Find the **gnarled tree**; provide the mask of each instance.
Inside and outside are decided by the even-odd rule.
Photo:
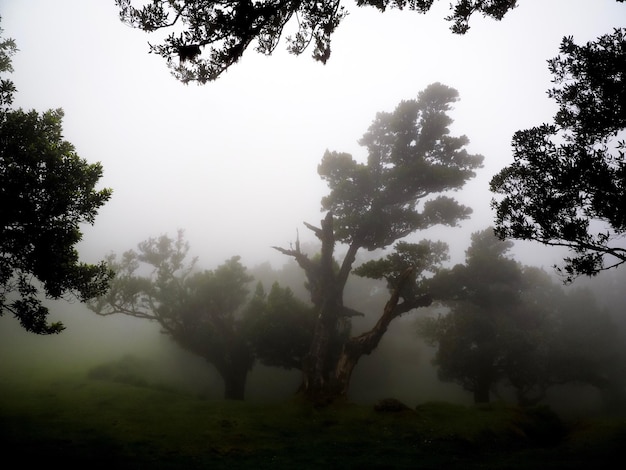
[[[391,295],[378,322],[371,330],[356,337],[349,337],[350,319],[360,313],[343,304],[343,293],[359,249],[374,250],[386,248],[406,236],[439,224],[453,226],[472,211],[444,193],[460,189],[481,165],[484,157],[466,152],[467,136],[452,137],[448,128],[452,121],[447,113],[458,97],[457,91],[436,82],[420,93],[416,99],[401,102],[393,113],[379,113],[360,143],[368,152],[367,163],[359,163],[346,153],[327,152],[317,170],[330,187],[330,192],[322,201],[322,209],[328,212],[319,227],[304,223],[321,241],[321,256],[312,258],[302,252],[298,243],[291,249],[275,247],[279,251],[293,258],[305,272],[311,299],[317,314],[314,333],[304,367],[302,392],[314,401],[328,401],[347,395],[351,374],[360,357],[374,350],[393,319],[413,309],[429,305],[432,299],[422,288],[423,276],[437,266],[447,256],[446,245],[424,241],[419,244],[399,243],[394,253],[384,260],[363,264],[357,274],[387,280]],[[346,244],[347,249],[340,263],[335,258],[336,243]]]

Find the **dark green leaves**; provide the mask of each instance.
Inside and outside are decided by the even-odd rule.
[[[624,83],[626,56],[625,29],[619,29],[583,46],[577,46],[570,37],[562,40],[561,55],[548,62],[556,85],[548,94],[560,105],[553,123],[517,132],[513,138],[514,162],[492,178],[490,189],[503,197],[492,202],[496,215],[496,231],[500,237],[536,240],[544,244],[566,246],[573,250],[574,256],[567,258],[562,269],[568,281],[579,275],[590,275],[626,262],[626,250],[619,240],[626,230],[626,162],[624,158],[624,144],[617,135],[626,128],[626,90]]]
[[[81,239],[80,223],[93,223],[98,210],[112,195],[111,189],[96,190],[96,186],[102,175],[102,166],[98,163],[91,164],[77,156],[73,146],[62,138],[62,110],[52,110],[42,113],[3,108],[12,101],[3,96],[0,111],[0,271],[0,316],[8,311],[18,318],[23,327],[29,331],[40,334],[59,333],[64,327],[59,323],[47,324],[48,310],[42,305],[39,290],[43,291],[48,298],[57,299],[65,295],[73,295],[83,302],[106,292],[112,273],[104,262],[94,265],[81,263],[75,246]],[[1,71],[9,70],[5,62]]]
[[[394,252],[382,259],[364,263],[353,271],[355,275],[376,279],[386,279],[388,290],[392,291],[400,286],[399,281],[406,270],[411,268],[412,270],[410,282],[406,282],[402,287],[400,294],[404,299],[411,299],[428,292],[423,281],[437,271],[441,263],[448,260],[448,245],[442,242],[433,242],[429,240],[423,240],[417,243],[398,242],[394,248]]]
[[[305,303],[295,298],[290,288],[281,288],[276,282],[272,286],[270,292],[266,293],[259,282],[255,295],[246,308],[244,314],[248,337],[252,344],[256,355],[264,365],[292,369],[301,369],[303,365],[303,360],[310,348],[317,315],[314,309]]]

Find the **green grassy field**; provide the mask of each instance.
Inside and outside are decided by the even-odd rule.
[[[294,399],[280,404],[259,404],[205,400],[187,393],[130,381],[93,380],[84,374],[75,373],[45,378],[0,378],[0,448],[3,460],[17,462],[17,466],[55,464],[67,468],[156,469],[314,469],[331,469],[512,468],[606,468],[626,443],[626,420],[562,423],[549,410],[540,408],[523,412],[517,408],[498,404],[482,407],[469,407],[445,403],[426,403],[404,411],[380,412],[373,406],[343,404],[320,409]]]

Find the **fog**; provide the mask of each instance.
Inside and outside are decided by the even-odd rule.
[[[298,57],[287,54],[283,43],[270,58],[250,51],[215,82],[201,86],[181,84],[171,77],[162,58],[148,54],[149,35],[121,24],[113,1],[57,0],[0,0],[2,36],[15,39],[19,50],[13,59],[16,107],[41,110],[64,108],[64,136],[88,162],[101,162],[105,171],[100,186],[113,188],[113,198],[101,208],[93,226],[85,226],[79,249],[83,261],[95,262],[110,254],[133,249],[144,239],[183,230],[200,268],[211,269],[236,254],[251,271],[265,263],[279,271],[289,260],[271,246],[287,247],[297,239],[315,246],[316,238],[302,223],[317,225],[323,216],[319,201],[328,191],[316,171],[325,149],[349,153],[362,162],[367,154],[357,143],[379,111],[392,111],[401,100],[413,98],[430,83],[439,82],[457,89],[461,97],[452,113],[452,135],[466,134],[471,141],[467,151],[485,156],[484,166],[455,198],[474,209],[472,217],[454,228],[437,228],[410,236],[413,241],[432,236],[450,244],[451,265],[462,262],[472,233],[493,224],[488,183],[492,176],[512,161],[510,141],[514,132],[550,121],[556,109],[545,93],[551,84],[546,61],[556,56],[562,37],[572,35],[579,45],[622,26],[626,5],[610,0],[523,1],[500,22],[474,17],[468,34],[453,36],[446,21],[448,2],[440,2],[427,14],[391,11],[384,13],[348,4],[350,13],[332,38],[332,55],[326,66],[314,61],[307,52]],[[68,329],[56,337],[38,337],[22,331],[13,317],[0,317],[0,373],[27,376],[31,373],[64,369],[89,370],[98,365],[129,356],[147,360],[154,368],[144,365],[150,380],[219,399],[223,383],[209,364],[179,348],[150,323],[120,316],[98,317],[80,303],[49,302],[52,320],[61,320]],[[395,322],[377,350],[358,364],[353,380],[352,398],[362,403],[393,396],[412,405],[432,399],[471,402],[471,396],[452,383],[440,383],[430,362],[434,351],[416,337],[413,312]],[[282,399],[293,393],[299,384],[299,373],[256,366],[249,378],[245,397],[257,401]],[[562,250],[518,242],[513,253],[520,262],[549,270],[567,254]],[[620,297],[606,294],[602,298],[623,326]],[[583,389],[580,404],[593,409],[595,398]],[[355,320],[355,331],[364,331],[376,317]],[[293,279],[295,292],[305,279]],[[603,275],[589,285],[602,285]]]

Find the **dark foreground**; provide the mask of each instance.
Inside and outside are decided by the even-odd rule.
[[[429,403],[403,411],[376,411],[373,406],[342,405],[319,409],[297,402],[267,405],[203,400],[170,390],[76,377],[17,383],[0,377],[0,450],[3,462],[13,462],[14,468],[38,465],[96,469],[382,469],[531,469],[544,468],[571,469],[610,468],[626,444],[626,420],[618,419],[571,423],[562,422],[546,409],[521,410],[503,405],[478,408],[441,403]]]

